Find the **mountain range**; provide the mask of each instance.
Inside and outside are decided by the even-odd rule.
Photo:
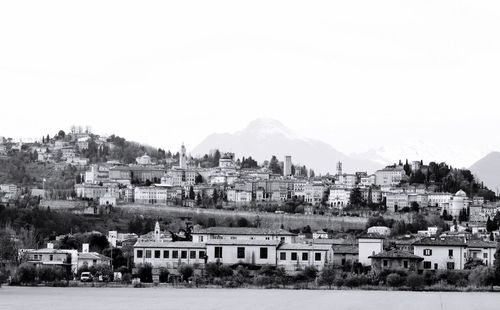
[[[208,136],[192,150],[191,154],[196,156],[206,154],[215,149],[225,152],[234,152],[238,158],[251,156],[259,162],[270,159],[274,154],[282,161],[285,155],[291,155],[293,164],[304,165],[320,173],[335,173],[337,161],[343,162],[343,171],[351,173],[358,171],[366,171],[370,173],[401,160],[417,160],[441,162],[446,162],[455,167],[461,168],[468,167],[486,186],[495,191],[500,187],[500,152],[489,153],[485,150],[472,148],[464,149],[463,145],[452,146],[432,145],[420,140],[413,141],[406,140],[394,145],[388,145],[378,148],[371,149],[365,152],[347,155],[324,142],[302,136],[292,131],[276,120],[263,118],[254,120],[241,130],[231,133],[215,133]]]
[[[293,132],[278,121],[273,119],[257,119],[249,123],[247,127],[239,131],[232,133],[218,133],[212,134],[207,137],[197,146],[191,152],[192,155],[198,155],[205,154],[215,149],[228,152],[234,152],[236,157],[249,156],[259,161],[269,160],[275,154],[279,160],[283,160],[285,155],[291,155],[293,164],[305,165],[310,168],[314,169],[316,173],[335,173],[336,169],[336,165],[338,161],[342,162],[344,171],[352,173],[356,171],[366,171],[371,173],[384,166],[379,163],[368,159],[356,158],[345,154],[335,149],[330,145],[321,141],[304,137]]]
[[[473,164],[470,169],[484,184],[492,190],[498,193],[498,191],[500,188],[500,152],[491,152],[484,157]]]

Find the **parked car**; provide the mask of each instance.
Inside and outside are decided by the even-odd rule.
[[[80,278],[81,282],[92,282],[93,280],[93,278],[90,272],[82,272]]]

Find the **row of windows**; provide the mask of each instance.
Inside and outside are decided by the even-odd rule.
[[[296,252],[291,252],[290,259],[293,261],[297,261],[298,257],[298,253]],[[309,253],[307,252],[302,252],[302,261],[308,261],[309,259]],[[287,252],[280,252],[280,260],[287,260]],[[314,260],[317,261],[321,261],[321,253],[314,253]]]
[[[143,258],[144,254],[145,254],[145,258],[152,258],[153,254],[155,259],[165,258],[164,259],[172,258],[173,259],[179,259],[179,251],[180,253],[180,259],[187,259],[188,255],[188,250],[180,250],[182,251],[175,250],[169,251],[171,250],[145,250],[145,252],[142,250],[137,250],[137,258]],[[197,256],[197,251],[191,250],[189,253],[189,258],[192,259],[197,259],[195,258],[204,259],[205,257],[205,251],[199,251]],[[161,255],[163,251],[163,256]],[[170,254],[171,251],[171,256]]]
[[[424,249],[423,251],[423,255],[426,256],[431,256],[432,254],[432,249]],[[449,257],[453,257],[454,256],[454,252],[453,249],[449,249],[448,251],[448,255]],[[483,253],[483,258],[486,259],[488,258],[488,253]],[[473,252],[472,256],[475,258],[477,258],[477,252]],[[468,256],[466,255],[468,254],[464,253],[464,257]]]
[[[259,250],[259,258],[262,259],[268,259],[268,248],[266,247],[261,247]],[[218,247],[214,247],[214,257],[217,259],[222,259],[222,255],[223,247],[217,246]],[[237,247],[237,259],[245,259],[246,251],[245,252],[245,247]]]
[[[432,267],[432,263],[429,261],[424,261],[423,264],[424,269],[431,269]],[[451,270],[455,269],[455,263],[453,262],[447,262],[447,269]],[[436,263],[434,263],[434,269],[437,270],[438,268],[438,264]]]

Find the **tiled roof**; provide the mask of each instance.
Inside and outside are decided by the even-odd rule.
[[[273,235],[292,236],[296,235],[292,233],[283,229],[269,229],[265,228],[243,227],[210,227],[208,228],[202,229],[194,231],[193,234],[204,234],[227,235]]]
[[[242,239],[212,239],[208,241],[207,240],[207,245],[246,245],[265,246],[265,245],[272,246],[278,246],[280,242],[281,241],[275,240],[264,240]]]
[[[467,244],[467,247],[472,248],[495,248],[497,247],[497,243],[495,242],[479,240],[468,240],[466,244]]]
[[[408,259],[423,260],[423,258],[421,257],[405,251],[395,250],[391,250],[389,251],[385,251],[375,255],[369,256],[369,258],[375,258],[404,259]]]
[[[426,245],[435,246],[459,246],[463,247],[467,246],[463,239],[459,238],[424,238],[412,244],[415,246],[422,246]]]
[[[88,253],[78,253],[78,259],[87,260],[100,260],[111,261],[111,258],[108,257],[95,252],[90,252]]]
[[[334,254],[352,254],[354,255],[359,253],[359,251],[358,247],[352,246],[333,246],[333,250]]]
[[[295,250],[312,251],[310,250],[317,251],[328,251],[332,250],[332,246],[329,245],[319,244],[299,243],[295,243],[291,244],[282,244],[279,248],[279,250]]]
[[[149,241],[139,240],[141,241],[137,241],[134,247],[153,248],[204,248],[207,246],[203,243],[197,243],[188,241],[166,242],[161,242]]]

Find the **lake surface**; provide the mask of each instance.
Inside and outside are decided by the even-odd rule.
[[[144,310],[176,309],[183,310],[204,310],[217,309],[258,310],[263,309],[278,310],[305,309],[324,310],[361,309],[365,310],[378,309],[389,310],[393,309],[418,310],[448,309],[453,310],[467,309],[500,310],[500,293],[427,292],[367,291],[338,291],[239,289],[183,289],[161,288],[57,288],[35,287],[4,287],[0,288],[0,310],[20,310],[24,309],[35,310],[43,309],[64,310],[96,310],[100,309],[113,310],[137,309]]]

